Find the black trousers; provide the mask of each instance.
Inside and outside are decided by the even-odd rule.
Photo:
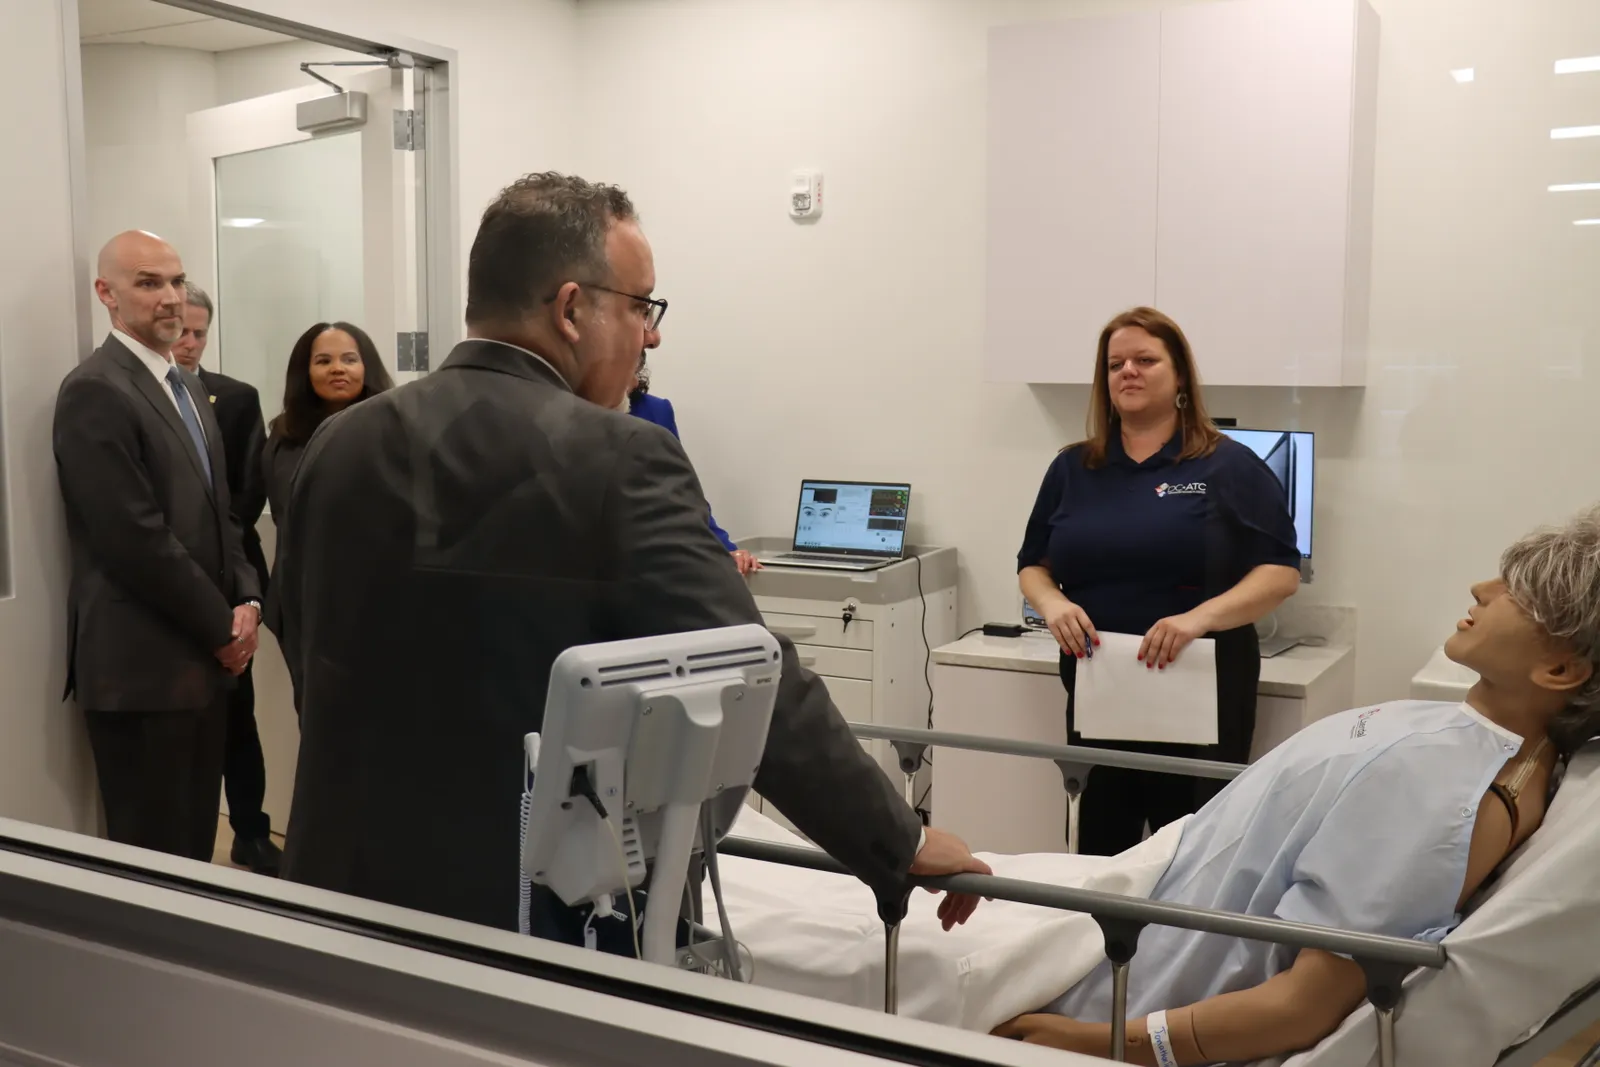
[[[224,764],[224,781],[231,827],[237,840],[260,840],[270,834],[270,818],[263,811],[266,783],[264,757],[256,721],[252,662],[240,677],[228,700]]]
[[[86,711],[86,720],[106,817],[108,836],[113,841],[210,862],[214,851],[221,789],[226,728],[226,697],[219,696],[212,706],[199,710],[171,711]]]
[[[1226,785],[1225,781],[1097,766],[1090,771],[1080,805],[1080,852],[1092,855],[1115,855],[1141,842],[1147,822],[1152,833],[1171,822],[1199,810]],[[1256,715],[1256,693],[1260,671],[1259,642],[1253,627],[1211,635],[1216,641],[1218,716],[1218,744],[1210,746],[1134,743],[1084,739],[1072,727],[1072,699],[1076,661],[1063,655],[1060,673],[1068,694],[1068,728],[1070,745],[1237,763],[1248,762]]]

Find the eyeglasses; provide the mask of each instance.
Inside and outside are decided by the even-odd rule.
[[[647,330],[652,331],[658,329],[667,311],[668,305],[667,300],[639,296],[595,283],[578,282],[579,286],[585,286],[621,296],[645,306],[645,325]]]

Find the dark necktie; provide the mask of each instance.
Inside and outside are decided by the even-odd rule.
[[[181,418],[187,429],[198,454],[208,482],[212,480],[212,475],[207,446],[190,394],[183,382],[181,371],[176,365],[171,365],[167,371],[166,378],[171,388],[177,404]]]

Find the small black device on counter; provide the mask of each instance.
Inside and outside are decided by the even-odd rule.
[[[993,623],[985,623],[982,628],[982,633],[986,636],[1016,638],[1022,635],[1024,628],[1021,624]]]

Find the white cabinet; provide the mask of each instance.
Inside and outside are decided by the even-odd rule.
[[[991,31],[988,112],[987,344],[990,380],[1038,382],[1089,381],[1095,339],[1106,321],[1123,308],[1155,302],[1160,17],[1153,13],[1001,28]]]
[[[793,641],[802,664],[819,676],[846,721],[927,728],[930,699],[928,683],[932,649],[955,638],[957,559],[955,549],[920,548],[920,556],[871,572],[814,571],[773,567],[751,575],[750,588],[770,630]],[[891,744],[878,741],[862,742],[899,789],[904,785]],[[760,553],[786,548],[767,539],[742,539],[740,543]],[[785,826],[790,826],[773,807],[752,793],[750,803]]]
[[[1180,323],[1195,349],[1205,382],[1216,384],[1336,386],[1361,384],[1364,374],[1370,251],[1373,109],[1377,20],[1367,3],[1348,0],[1231,0],[1172,8],[1162,13],[1159,195],[1155,290],[1158,306]]]
[[[987,378],[999,381],[1088,383],[1099,329],[1115,314],[1133,304],[1151,303],[1174,317],[1189,336],[1207,384],[1337,386],[1363,384],[1369,278],[1378,17],[1364,0],[1223,0],[1176,6],[1159,12],[994,29],[990,39]]]

